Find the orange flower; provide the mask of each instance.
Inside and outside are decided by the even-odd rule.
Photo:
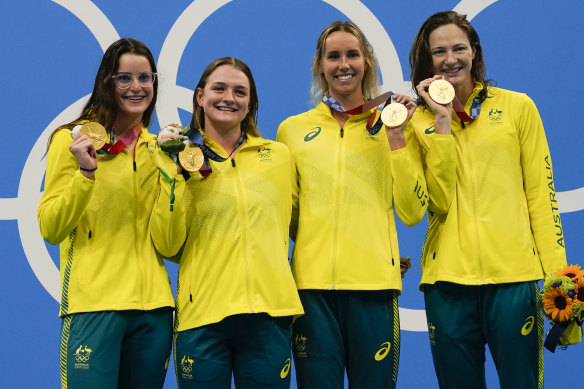
[[[584,278],[580,278],[575,285],[575,291],[576,293],[574,297],[574,302],[579,302],[579,303],[584,305]]]
[[[556,319],[561,322],[568,321],[572,313],[572,299],[568,295],[568,293],[560,289],[554,288],[545,293],[543,297],[543,303],[545,312],[551,319],[555,321]]]
[[[584,272],[579,265],[566,265],[555,274],[562,276],[565,276],[573,280],[584,277]]]

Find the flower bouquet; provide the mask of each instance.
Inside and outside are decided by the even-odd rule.
[[[577,265],[567,265],[545,280],[542,292],[542,301],[545,314],[552,323],[552,326],[546,337],[544,345],[549,351],[554,352],[557,345],[560,344],[562,348],[579,343],[582,339],[582,324],[584,320],[584,271]]]

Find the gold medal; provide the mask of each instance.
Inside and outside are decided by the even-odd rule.
[[[404,104],[398,103],[389,103],[383,110],[381,114],[381,119],[385,126],[392,128],[399,127],[403,125],[407,120],[408,115],[408,111]]]
[[[430,83],[428,90],[428,93],[431,99],[437,103],[442,105],[446,105],[450,103],[454,99],[455,95],[455,91],[452,85],[447,81],[443,79],[437,79]]]
[[[100,124],[96,122],[87,122],[80,128],[79,132],[87,136],[91,140],[94,145],[95,149],[98,150],[102,148],[106,142],[107,138],[107,134],[105,128]]]
[[[195,145],[189,144],[185,146],[185,149],[178,154],[178,158],[181,165],[186,171],[190,172],[194,172],[199,170],[202,166],[204,162],[204,157],[202,152],[200,148]]]

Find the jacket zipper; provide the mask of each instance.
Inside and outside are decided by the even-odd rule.
[[[137,220],[138,215],[137,214],[138,184],[138,179],[137,166],[136,162],[135,157],[132,158],[133,178],[133,188],[134,194],[132,202],[132,207],[133,219]],[[134,244],[135,250],[137,269],[138,267],[138,274],[140,285],[141,304],[144,310],[143,302],[144,304],[144,290],[143,271],[142,266],[140,262],[140,256],[138,252],[138,245]],[[137,227],[137,223],[134,223],[134,241],[136,241],[138,234]],[[138,146],[138,141],[135,147],[135,152],[137,152]],[[129,154],[128,150],[124,150],[124,152]]]
[[[336,197],[334,203],[335,207],[335,211],[333,225],[333,238],[332,261],[332,290],[336,289],[335,280],[335,268],[336,264],[337,248],[339,211],[339,206],[340,200],[342,196],[342,184],[343,180],[342,173],[343,172],[342,167],[343,145],[344,132],[344,128],[340,127],[340,134],[338,150],[337,155],[337,162],[336,189],[333,193],[334,193]]]
[[[247,251],[247,226],[246,201],[242,187],[242,183],[236,164],[234,157],[232,157],[231,162],[236,179],[236,185],[240,201],[239,202],[240,218],[242,225],[242,254],[244,259],[247,299],[251,313],[255,313],[252,302],[251,296],[252,292],[251,289],[252,287],[250,277],[250,272]]]
[[[471,195],[473,207],[474,220],[475,234],[475,239],[477,252],[479,272],[479,276],[481,285],[484,285],[485,283],[483,275],[482,257],[481,252],[480,237],[478,225],[477,204],[476,190],[475,188],[474,171],[471,152],[470,143],[468,136],[468,131],[462,131],[465,141],[466,154],[468,157],[468,163],[470,170],[469,178],[471,191],[472,191]],[[462,129],[466,129],[465,123],[461,121],[461,125]]]

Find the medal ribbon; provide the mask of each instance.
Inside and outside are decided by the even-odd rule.
[[[380,130],[382,125],[381,118],[378,118],[377,123],[373,124],[376,115],[382,103],[385,108],[391,101],[391,96],[395,93],[389,91],[381,95],[364,103],[357,107],[350,110],[345,111],[338,101],[327,93],[323,97],[321,101],[334,110],[352,115],[360,114],[369,110],[375,108],[367,123],[366,128],[371,135],[376,135]]]
[[[203,165],[199,171],[203,177],[207,177],[213,171],[208,159],[218,162],[223,162],[229,159],[220,156],[210,148],[205,145],[201,131],[191,128],[188,125],[184,133],[188,138],[190,142],[200,148],[204,156],[204,161]],[[246,141],[247,137],[244,131],[241,131],[241,135],[236,143],[234,148],[230,155]],[[183,174],[186,180],[190,178],[190,174],[183,170]]]
[[[453,108],[459,119],[466,123],[471,122],[476,119],[479,115],[481,110],[481,102],[478,94],[473,100],[471,105],[470,116],[466,113],[463,106],[455,95],[454,99],[452,100]]]
[[[140,132],[142,127],[142,123],[140,123],[135,127],[127,132],[122,136],[113,144],[109,143],[105,143],[103,147],[98,151],[103,151],[99,154],[106,153],[112,154],[116,155],[119,154],[122,150],[126,148],[128,144],[131,144]],[[110,138],[112,142],[115,138],[115,131],[113,128]]]

